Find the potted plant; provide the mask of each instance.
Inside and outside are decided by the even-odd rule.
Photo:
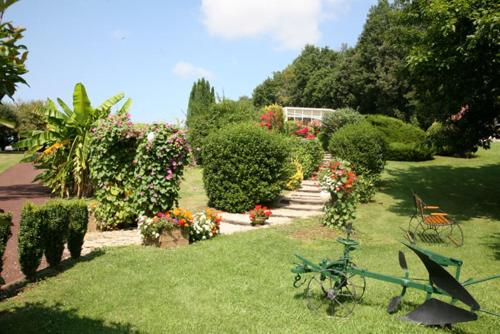
[[[144,216],[139,219],[139,229],[145,245],[154,245],[163,248],[170,248],[187,245],[189,244],[189,228],[193,221],[193,215],[188,210],[177,208],[165,213],[159,213],[153,217],[148,217]]]
[[[249,214],[251,223],[253,226],[258,225],[263,225],[266,221],[272,214],[272,211],[267,208],[267,207],[260,205],[256,205],[254,209],[250,210]]]

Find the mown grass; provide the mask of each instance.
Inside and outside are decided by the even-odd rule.
[[[3,152],[5,153],[0,153],[0,173],[1,173],[10,167],[16,164],[22,159],[23,155],[23,153],[7,153]]]
[[[207,207],[208,199],[204,190],[202,176],[202,169],[199,167],[188,167],[185,172],[183,181],[181,182],[181,186],[179,204],[180,207],[186,208],[192,211],[200,211]]]
[[[500,319],[480,313],[478,321],[454,326],[452,331],[422,327],[397,320],[424,301],[425,294],[411,289],[404,298],[403,308],[398,314],[388,315],[385,310],[390,298],[400,293],[400,287],[375,280],[368,280],[365,296],[349,318],[342,320],[331,318],[324,312],[311,312],[305,306],[300,289],[292,288],[293,276],[290,272],[295,252],[317,261],[326,256],[333,258],[340,256],[341,246],[333,240],[339,234],[322,228],[318,219],[298,221],[294,224],[221,237],[180,249],[166,250],[147,247],[129,247],[108,249],[58,275],[39,282],[17,296],[0,302],[0,333],[40,333],[47,332],[88,333],[142,332],[147,333],[228,333],[241,332],[264,333],[348,332],[353,333],[495,333],[500,325]],[[500,205],[500,147],[497,143],[490,151],[481,151],[476,159],[465,160],[439,157],[432,161],[420,163],[389,162],[384,177],[384,183],[373,202],[359,207],[355,236],[362,246],[352,254],[357,265],[375,271],[398,275],[403,274],[397,262],[397,252],[404,249],[400,227],[407,223],[413,205],[409,188],[413,189],[430,202],[437,203],[460,219],[465,233],[465,245],[460,248],[444,245],[422,247],[464,260],[462,278],[479,277],[499,273],[500,247],[499,218]],[[469,288],[484,309],[500,312],[500,281],[491,281]],[[409,267],[414,277],[425,277],[427,272],[416,256],[405,250]]]

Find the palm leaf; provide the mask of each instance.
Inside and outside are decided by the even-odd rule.
[[[17,125],[15,121],[12,121],[4,118],[0,118],[0,125],[2,125],[11,129],[15,129]]]
[[[82,83],[77,83],[75,86],[73,96],[73,113],[72,118],[79,124],[84,124],[87,119],[89,115],[93,113],[91,106],[91,104],[84,86]]]
[[[108,99],[98,106],[95,110],[99,115],[109,112],[110,109],[121,100],[125,97],[124,93],[120,93]]]
[[[126,114],[130,108],[132,104],[132,99],[130,98],[128,98],[124,104],[119,110],[118,113],[121,114]]]
[[[59,98],[57,98],[57,100],[59,104],[63,110],[65,114],[69,117],[71,117],[73,113],[73,109],[72,111],[63,100]]]

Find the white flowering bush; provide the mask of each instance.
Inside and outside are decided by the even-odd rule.
[[[190,227],[190,242],[209,239],[214,237],[220,233],[220,227],[219,229],[221,219],[220,215],[216,211],[207,208],[202,212],[195,213],[192,225]]]

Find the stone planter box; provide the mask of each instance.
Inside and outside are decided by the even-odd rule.
[[[189,229],[175,228],[174,229],[168,230],[163,231],[159,238],[155,240],[151,240],[147,239],[144,240],[144,244],[147,245],[156,246],[162,248],[174,248],[189,245]]]

